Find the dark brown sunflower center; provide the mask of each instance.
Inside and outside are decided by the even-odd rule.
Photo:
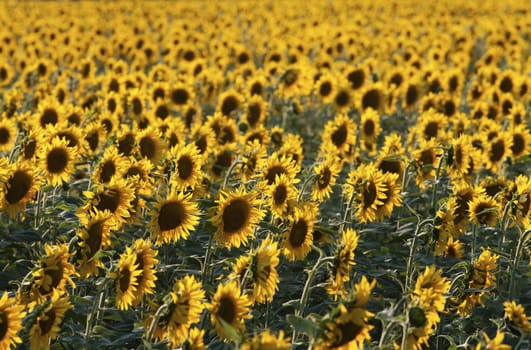
[[[155,115],[162,120],[165,120],[169,115],[169,110],[167,106],[165,105],[161,105],[156,108]]]
[[[0,128],[0,144],[3,144],[1,145],[8,143],[10,139],[10,134],[8,129],[4,127]]]
[[[348,133],[347,127],[345,123],[344,123],[340,126],[332,133],[331,138],[332,142],[335,146],[339,148],[345,143],[347,139]]]
[[[47,170],[51,173],[60,173],[64,170],[68,163],[69,158],[67,152],[64,148],[54,148],[48,153],[47,158]]]
[[[281,165],[276,165],[271,167],[267,170],[265,177],[266,181],[267,179],[267,185],[271,185],[275,182],[277,175],[285,174],[287,173],[285,168]]]
[[[195,141],[195,145],[198,149],[200,154],[202,154],[206,151],[207,147],[207,139],[206,135],[202,135]]]
[[[114,113],[116,111],[117,105],[116,101],[112,98],[107,101],[107,109],[112,113]]]
[[[350,101],[350,96],[348,92],[344,90],[340,90],[335,97],[335,101],[336,105],[340,107],[344,107],[348,105]]]
[[[412,106],[418,99],[418,91],[416,86],[414,85],[410,85],[407,90],[406,93],[406,105],[408,106]]]
[[[513,145],[511,146],[511,150],[513,154],[513,155],[518,156],[522,154],[524,152],[525,148],[525,139],[523,135],[521,134],[514,134],[513,137]]]
[[[110,189],[96,196],[96,200],[98,204],[96,205],[96,209],[101,211],[108,210],[112,213],[116,211],[120,203],[121,197],[120,191],[114,190],[115,189]]]
[[[424,166],[429,165],[433,165],[434,161],[435,161],[434,156],[434,155],[431,149],[427,150],[423,150],[421,153],[419,160],[423,167]]]
[[[474,215],[476,216],[478,222],[484,224],[486,224],[494,218],[495,214],[494,212],[489,210],[489,209],[493,208],[487,203],[480,203],[476,206]]]
[[[89,251],[87,255],[87,259],[92,258],[101,248],[102,239],[104,224],[104,220],[100,220],[93,223],[87,230],[88,238],[86,241],[87,246]]]
[[[131,273],[128,267],[127,267],[120,271],[119,283],[119,287],[122,293],[125,293],[129,287],[131,278]]]
[[[14,204],[18,202],[23,199],[30,189],[32,185],[33,179],[31,175],[21,170],[14,172],[12,177],[8,181],[8,188],[5,197],[9,204]]]
[[[251,95],[262,95],[263,89],[263,88],[260,82],[255,82],[251,87],[251,91],[250,89]]]
[[[362,332],[363,328],[363,327],[356,324],[352,322],[349,322],[345,323],[341,323],[339,326],[340,332],[342,336],[339,339],[335,344],[332,345],[335,347],[339,347],[343,345],[347,344],[354,339]]]
[[[187,156],[181,156],[177,162],[177,166],[178,176],[181,180],[185,180],[189,179],[193,172],[193,168],[194,164],[191,158]]]
[[[328,186],[330,182],[331,178],[331,172],[329,168],[324,168],[322,172],[319,175],[318,182],[317,184],[319,189],[322,190]]]
[[[375,110],[379,110],[381,103],[381,97],[379,91],[374,89],[370,89],[372,90],[369,90],[363,95],[362,100],[362,107],[363,109],[372,108]]]
[[[229,324],[231,324],[235,321],[237,314],[237,309],[236,311],[237,306],[235,302],[232,297],[228,296],[224,296],[220,298],[218,313],[217,311],[218,317],[219,317]]]
[[[366,120],[363,126],[364,134],[369,137],[374,135],[375,130],[375,128],[376,130],[374,121],[369,119],[370,120]]]
[[[224,126],[221,130],[218,138],[219,142],[221,145],[225,145],[227,143],[234,142],[235,138],[236,138],[234,129],[229,126]]]
[[[55,125],[58,121],[58,114],[56,110],[52,108],[46,108],[43,112],[40,119],[40,123],[42,127],[44,127],[48,124],[50,124]]]
[[[45,288],[42,285],[39,289],[40,294],[45,294],[49,292],[53,289],[57,287],[63,278],[64,268],[62,263],[63,262],[59,260],[56,266],[46,269],[45,270],[45,276],[49,277],[51,281],[50,285]]]
[[[289,236],[289,241],[292,247],[295,248],[301,247],[306,238],[308,231],[308,225],[306,221],[302,219],[299,219],[298,221],[294,223],[291,229]]]
[[[142,113],[143,109],[142,103],[141,103],[140,99],[136,98],[135,97],[132,101],[132,110],[135,115],[139,115]]]
[[[374,183],[375,182],[370,181],[364,188],[362,193],[363,197],[363,205],[365,208],[369,207],[373,204],[377,197],[377,189]]]
[[[217,155],[214,163],[212,169],[213,173],[217,176],[221,176],[222,172],[226,169],[229,168],[232,163],[233,157],[233,155],[228,151],[224,151]]]
[[[52,309],[46,312],[44,318],[38,321],[41,336],[47,335],[51,330],[53,326],[56,319],[56,316],[55,309],[52,308]]]
[[[238,108],[239,104],[239,103],[238,99],[234,96],[229,95],[222,101],[221,110],[221,111],[224,116],[229,116],[231,112],[232,112]]]
[[[456,110],[456,106],[454,101],[450,100],[444,102],[443,108],[444,110],[444,114],[447,116],[451,116],[455,114]]]
[[[426,126],[424,130],[424,134],[426,139],[436,138],[438,134],[438,123],[434,121],[435,122],[429,122]]]
[[[505,93],[512,91],[513,85],[512,81],[510,77],[504,77],[501,81],[499,86],[501,91]]]
[[[0,340],[3,340],[9,328],[8,318],[5,312],[4,311],[0,311]]]
[[[157,150],[156,142],[151,138],[149,137],[143,137],[140,141],[139,143],[141,156],[145,158],[152,159],[155,157]]]
[[[275,189],[273,195],[274,204],[278,206],[283,204],[287,198],[287,189],[285,185],[284,184],[280,184],[275,187]]]
[[[456,205],[454,222],[455,224],[459,224],[460,222],[466,218],[467,213],[469,209],[469,203],[473,198],[472,193],[470,192],[464,192],[466,193],[458,194],[456,197]]]
[[[127,156],[131,155],[135,142],[135,138],[133,134],[132,133],[128,133],[118,141],[118,152],[126,156]]]
[[[116,168],[113,160],[107,160],[103,165],[101,169],[100,180],[103,184],[109,182],[116,171]]]
[[[225,208],[222,215],[223,227],[224,232],[228,234],[232,234],[236,233],[242,229],[246,226],[249,218],[251,209],[249,204],[246,200],[242,199],[235,199],[229,204]]]
[[[99,134],[97,130],[92,130],[85,138],[89,145],[89,148],[93,151],[95,151],[98,146],[99,142]]]
[[[256,104],[250,104],[248,108],[247,121],[250,127],[255,127],[259,120],[260,120],[261,112],[261,107],[260,105],[255,103]]]
[[[386,173],[387,172],[400,175],[401,171],[401,164],[399,160],[389,160],[385,159],[380,162],[378,169],[379,168],[382,172]]]
[[[30,159],[34,156],[36,149],[36,142],[34,139],[30,139],[24,144],[24,148],[23,150],[25,159]]]
[[[352,89],[359,89],[363,84],[365,80],[365,75],[364,71],[360,69],[356,69],[347,75],[347,79],[350,83]]]
[[[7,79],[8,75],[7,71],[5,67],[0,67],[0,81],[5,81]],[[1,340],[1,336],[0,338]]]
[[[332,89],[332,85],[329,81],[325,81],[320,85],[319,92],[320,96],[325,97],[329,95],[331,93]]]
[[[186,215],[186,211],[182,203],[178,202],[168,202],[163,205],[160,209],[158,218],[157,222],[161,231],[166,231],[174,229],[180,226],[185,221]]]
[[[183,105],[187,103],[189,96],[189,94],[185,89],[181,88],[177,88],[171,92],[171,96],[170,97],[173,103],[177,104],[178,105]]]
[[[490,150],[489,155],[489,159],[493,162],[495,163],[501,160],[502,160],[503,157],[505,153],[505,145],[504,141],[501,139],[492,144]]]

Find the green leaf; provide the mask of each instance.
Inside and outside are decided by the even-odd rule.
[[[314,339],[316,334],[318,330],[318,327],[316,323],[310,320],[294,315],[288,315],[287,318],[288,323],[293,327],[294,331],[303,333],[307,335],[312,339]]]
[[[240,332],[225,321],[221,318],[216,319],[221,323],[226,333],[229,337],[232,340],[238,344],[242,343],[243,338]]]

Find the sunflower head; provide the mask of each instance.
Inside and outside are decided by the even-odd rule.
[[[218,335],[222,338],[227,339],[231,338],[230,334],[227,330],[227,325],[240,332],[245,329],[244,319],[251,317],[250,312],[251,303],[246,295],[242,295],[236,281],[232,281],[219,285],[208,308],[210,312],[211,321]]]

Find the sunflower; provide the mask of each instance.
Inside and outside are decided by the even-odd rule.
[[[351,197],[356,205],[356,215],[360,222],[371,222],[377,220],[377,211],[379,206],[384,206],[384,201],[386,198],[386,187],[383,174],[373,163],[360,166],[349,173],[347,181],[343,188],[343,195],[347,202],[350,202]]]
[[[475,259],[472,270],[468,278],[468,289],[485,289],[496,286],[496,277],[495,273],[497,268],[499,255],[493,254],[487,249],[483,249],[479,257]],[[461,316],[468,315],[477,302],[482,303],[481,297],[484,292],[470,292],[466,294],[464,299],[457,308],[457,313]]]
[[[496,225],[500,211],[500,206],[494,199],[490,197],[485,194],[476,196],[469,204],[469,213],[470,219],[474,224],[479,225],[483,224],[492,227]]]
[[[214,234],[214,239],[222,243],[229,248],[247,244],[248,239],[252,237],[255,226],[261,221],[265,214],[263,210],[259,209],[260,202],[257,192],[247,192],[242,187],[236,190],[220,191],[218,200],[216,200],[217,206],[212,209],[216,211],[210,220],[217,228]]]
[[[288,177],[288,179],[294,183],[298,182],[295,178],[299,170],[298,166],[291,160],[285,156],[281,156],[275,151],[269,158],[263,169],[261,169],[262,174],[260,183],[259,187],[264,187],[272,185],[276,180],[279,175],[284,174]]]
[[[336,182],[337,177],[341,171],[342,164],[339,159],[329,156],[325,160],[314,167],[314,172],[316,176],[316,179],[313,185],[311,199],[320,202],[330,197],[332,189]]]
[[[486,159],[485,165],[489,169],[495,173],[497,173],[500,163],[504,161],[506,157],[510,154],[511,147],[513,147],[512,138],[508,133],[504,132],[505,133],[500,133],[497,137],[492,140],[489,140],[487,147],[485,151]]]
[[[191,231],[195,230],[199,220],[198,216],[200,212],[196,204],[190,196],[177,191],[175,194],[171,194],[164,200],[160,197],[151,215],[151,221],[150,225],[152,229],[153,236],[156,237],[156,244],[159,245],[176,241],[180,239],[187,239]]]
[[[44,349],[48,350],[50,347],[50,340],[56,339],[61,329],[60,325],[66,312],[73,307],[68,295],[63,293],[58,290],[54,290],[50,298],[44,303],[44,307],[40,308],[36,316],[36,320],[29,330],[29,334],[30,344],[32,349]]]
[[[108,277],[114,280],[116,291],[116,305],[119,310],[126,310],[130,308],[138,297],[139,283],[139,279],[143,272],[139,267],[139,262],[137,262],[137,255],[130,250],[125,250],[127,251],[121,254],[115,271],[113,272],[108,272]]]
[[[292,216],[289,220],[289,224],[282,243],[283,249],[283,253],[289,261],[303,260],[312,249],[313,237],[313,228],[318,214],[316,208],[312,206],[307,207],[309,208],[299,207],[294,208]]]
[[[351,266],[355,265],[354,259],[355,253],[354,252],[358,245],[359,235],[354,229],[348,228],[341,233],[341,240],[336,248],[336,253],[334,261],[331,282],[327,288],[327,293],[336,299],[346,294],[345,284],[350,280],[350,276]]]
[[[445,256],[450,256],[456,259],[461,259],[463,256],[463,243],[456,239],[450,236],[448,239],[444,252]]]
[[[417,277],[414,290],[412,296],[412,300],[420,305],[424,311],[439,313],[445,311],[446,295],[449,290],[451,282],[448,278],[442,276],[442,270],[437,268],[433,265],[426,268],[422,274]]]
[[[15,298],[9,298],[7,292],[4,292],[0,298],[0,348],[2,349],[9,350],[16,347],[16,345],[22,343],[22,339],[17,334],[23,329],[22,320],[25,317],[26,313],[23,306],[17,304]]]
[[[522,330],[526,333],[531,333],[531,321],[529,317],[525,313],[524,307],[520,304],[518,304],[514,301],[506,301],[502,304],[504,305],[505,317],[509,320],[511,324]]]
[[[249,341],[243,344],[240,349],[243,350],[290,350],[291,346],[289,339],[285,338],[283,330],[280,330],[277,336],[272,333],[268,329],[256,335]]]
[[[266,146],[269,144],[269,129],[268,129],[262,125],[259,126],[253,129],[248,129],[246,133],[243,135],[243,139],[242,143],[247,144],[252,143],[256,141],[260,144]],[[295,149],[290,151],[296,151],[297,153],[298,149]]]
[[[196,145],[191,143],[183,147],[175,148],[171,153],[171,157],[174,169],[174,172],[171,178],[177,190],[184,190],[190,188],[195,188],[199,183],[200,185],[203,175],[201,170],[202,162],[202,158]]]
[[[67,183],[74,170],[74,163],[77,159],[77,151],[73,148],[68,146],[68,142],[65,138],[54,137],[49,144],[45,145],[43,149],[39,151],[38,156],[40,160],[40,169],[42,169],[49,183],[54,186],[58,186],[63,183]]]
[[[186,84],[181,82],[176,84],[170,88],[168,95],[169,101],[177,108],[181,108],[191,102],[195,100],[195,94],[192,88]]]
[[[99,147],[102,142],[103,137],[102,136],[102,132],[100,126],[96,123],[92,122],[85,125],[82,129],[82,134],[84,135],[84,139],[88,145],[86,154],[84,155],[87,157],[97,153]]]
[[[242,295],[236,281],[230,281],[226,283],[218,285],[217,289],[213,297],[212,302],[208,305],[211,321],[219,337],[226,339],[231,339],[230,334],[227,330],[227,325],[231,327],[237,332],[243,332],[245,328],[244,319],[251,318],[250,309],[251,303],[246,295]]]
[[[182,279],[176,280],[169,294],[171,300],[169,304],[169,312],[166,317],[168,319],[163,319],[162,323],[167,325],[167,331],[172,347],[177,347],[183,344],[189,334],[189,330],[191,325],[199,321],[204,308],[204,302],[205,292],[201,287],[201,282],[191,275],[185,275]]]
[[[468,223],[469,215],[470,203],[478,193],[480,189],[472,187],[466,183],[462,182],[454,187],[453,194],[449,199],[447,203],[447,207],[454,212],[454,216],[453,223],[456,230],[460,231],[464,229]]]
[[[15,118],[6,118],[2,115],[0,118],[0,153],[6,152],[12,149],[17,138],[18,131]]]
[[[244,97],[234,89],[230,89],[219,95],[218,102],[216,107],[216,111],[221,113],[225,117],[231,118],[238,110],[242,105],[244,101]]]
[[[267,161],[268,154],[267,153],[267,149],[265,145],[260,144],[258,140],[254,140],[253,142],[245,144],[243,149],[242,156],[242,169],[241,167],[242,182],[245,183],[259,176],[258,171],[264,167]]]
[[[283,136],[283,143],[281,147],[277,151],[278,157],[282,158],[286,158],[290,160],[296,167],[298,173],[302,165],[304,156],[303,145],[303,138],[298,134],[292,133],[288,133]]]
[[[43,181],[33,170],[34,166],[30,163],[26,161],[18,161],[18,162],[7,165],[7,172],[5,176],[5,181],[2,181],[0,189],[0,208],[11,218],[16,218],[17,214],[26,208],[27,203],[34,200],[36,194],[42,185]]]
[[[470,155],[472,151],[471,141],[468,135],[463,134],[458,137],[451,145],[447,160],[447,165],[446,169],[449,174],[452,178],[456,180],[460,179],[463,175],[467,173],[469,168],[471,159]]]
[[[321,154],[327,154],[330,152],[335,155],[340,156],[344,156],[349,150],[349,149],[355,145],[356,137],[356,125],[346,114],[337,114],[333,120],[327,122],[322,133]]]
[[[357,101],[356,106],[359,110],[365,111],[366,109],[371,108],[376,111],[381,111],[384,106],[386,105],[386,101],[384,93],[385,90],[383,85],[380,81],[367,86],[362,89],[359,96],[359,101]]]
[[[120,130],[117,133],[116,138],[115,145],[117,149],[120,154],[127,157],[132,156],[135,152],[138,146],[137,144],[136,133],[130,130],[131,129],[127,126],[122,125]]]
[[[318,344],[316,348],[320,350],[331,349],[340,349],[344,350],[353,349],[362,349],[365,342],[371,340],[370,332],[373,326],[367,323],[374,314],[368,311],[364,308],[369,299],[372,290],[377,282],[374,279],[370,284],[364,275],[362,278],[353,288],[355,292],[353,301],[340,302],[337,312],[331,314],[330,321],[325,323],[326,328],[323,339]]]
[[[109,92],[111,93],[106,94],[105,98],[99,103],[103,104],[99,107],[103,110],[113,115],[115,115],[119,116],[123,114],[123,105],[121,101],[120,95],[113,91]]]
[[[213,131],[215,135],[217,144],[222,145],[234,143],[238,140],[237,126],[235,121],[223,115],[218,112],[213,116],[209,116],[205,124],[209,126]]]
[[[183,349],[188,350],[204,350],[208,347],[204,344],[204,340],[205,330],[199,328],[194,326],[194,327],[190,328],[188,334],[188,336],[186,340],[183,345]]]
[[[102,157],[96,166],[92,177],[94,182],[98,184],[102,184],[109,183],[111,179],[115,176],[120,176],[124,171],[127,165],[127,158],[122,155],[118,153],[118,149],[115,147],[107,147],[104,152]]]
[[[513,159],[517,159],[526,155],[531,154],[531,133],[528,128],[523,125],[519,125],[513,128],[509,133],[512,140],[512,144],[510,148],[511,154]]]
[[[268,111],[268,102],[264,101],[260,94],[255,94],[247,99],[242,119],[248,124],[250,128],[255,128],[263,124],[266,119]]]
[[[93,275],[98,276],[98,267],[103,267],[103,263],[96,256],[97,252],[111,246],[111,239],[110,234],[111,228],[108,222],[111,213],[107,211],[102,212],[96,212],[92,218],[82,217],[80,219],[80,226],[77,230],[78,244],[80,249],[78,252],[79,259],[77,261],[78,265],[77,269],[81,278],[87,278]]]
[[[360,67],[355,67],[345,71],[345,78],[349,83],[351,90],[358,90],[363,87],[366,82],[370,80],[370,74],[366,66],[358,66]]]
[[[44,244],[45,256],[39,260],[40,267],[32,273],[33,278],[32,291],[32,299],[38,302],[42,301],[43,297],[50,295],[53,291],[58,290],[62,292],[66,292],[66,287],[67,283],[73,288],[77,287],[71,277],[78,275],[74,266],[69,262],[71,255],[68,251],[69,248],[67,243],[55,245]]]
[[[382,204],[377,205],[377,210],[376,215],[379,219],[391,215],[393,211],[394,207],[402,205],[401,187],[399,184],[399,178],[398,174],[390,173],[383,174],[384,193],[386,198],[381,200]]]
[[[442,156],[438,153],[437,144],[434,138],[427,141],[425,140],[420,140],[418,148],[413,151],[413,156],[415,159],[417,167],[417,174],[416,181],[420,188],[425,188],[425,181],[432,179],[435,176],[438,159]]]
[[[214,132],[208,125],[204,124],[197,124],[191,131],[190,135],[190,139],[198,149],[204,162],[208,157],[216,143],[216,137]]]
[[[39,103],[38,108],[38,112],[34,115],[32,119],[36,121],[38,127],[44,129],[50,125],[54,125],[60,122],[65,118],[64,111],[64,107],[53,99],[49,98]]]
[[[137,278],[138,285],[137,287],[136,298],[133,302],[133,306],[139,304],[145,294],[154,294],[155,283],[157,279],[155,272],[155,267],[158,262],[157,256],[159,252],[153,249],[151,242],[143,239],[136,239],[132,247],[127,247],[126,250],[127,254],[135,255],[134,265],[138,265],[138,270],[142,271]]]
[[[275,182],[267,187],[266,195],[270,200],[270,205],[271,211],[274,217],[281,219],[285,217],[289,212],[289,204],[294,200],[295,200],[298,194],[298,191],[294,184],[288,178],[285,174],[281,174],[276,177]]]
[[[338,86],[334,91],[334,95],[331,96],[331,100],[333,104],[334,110],[340,113],[346,113],[352,108],[353,104],[353,97],[350,88]]]
[[[44,142],[44,138],[42,134],[34,130],[30,130],[20,143],[21,147],[20,156],[23,160],[32,162],[36,159],[37,155],[37,151]]]
[[[314,86],[315,94],[324,105],[333,101],[336,94],[335,91],[337,83],[335,77],[329,73],[325,73],[315,82]]]
[[[503,342],[505,335],[504,333],[497,330],[496,335],[492,339],[484,332],[482,332],[483,339],[476,345],[475,350],[511,350],[512,346],[507,344],[503,344]]]
[[[150,126],[136,135],[136,143],[138,146],[138,151],[140,158],[145,158],[151,161],[156,166],[164,156],[166,148],[165,143],[161,137],[160,133],[154,126]]]
[[[98,185],[90,191],[82,192],[87,199],[84,205],[78,210],[77,215],[80,219],[85,216],[89,217],[93,216],[96,211],[101,211],[108,210],[111,214],[111,225],[114,230],[119,229],[126,221],[130,217],[130,213],[135,196],[134,188],[130,186],[131,182],[117,177],[113,177],[108,184],[102,184]]]

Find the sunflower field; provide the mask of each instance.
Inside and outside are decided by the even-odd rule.
[[[414,0],[240,1],[5,1],[0,2],[0,350],[17,349],[451,349],[530,349],[531,343],[531,195],[531,6],[523,0],[418,1]]]

